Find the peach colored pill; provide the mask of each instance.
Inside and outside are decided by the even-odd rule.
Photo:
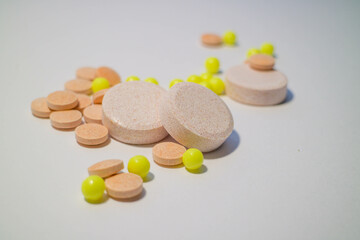
[[[92,99],[93,99],[93,103],[96,104],[102,104],[102,101],[105,94],[109,89],[103,89],[101,90],[100,90],[93,94]]]
[[[89,167],[88,170],[89,175],[95,175],[105,178],[117,173],[123,169],[124,168],[124,164],[122,160],[110,159],[112,160],[105,160],[97,163]]]
[[[77,69],[76,73],[76,77],[82,79],[90,80],[91,81],[96,78],[96,68],[88,67],[84,67]]]
[[[95,105],[91,105],[85,108],[83,112],[84,116],[85,122],[90,123],[95,123],[102,124],[102,106],[98,104],[93,104]]]
[[[108,67],[98,67],[96,71],[96,76],[98,77],[102,77],[108,80],[111,86],[113,86],[121,82],[121,79],[117,72],[112,69]]]
[[[79,110],[79,111],[83,112],[84,109],[92,104],[91,98],[87,95],[83,94],[76,94],[77,97],[79,102],[77,108],[76,106],[75,110]]]
[[[60,129],[69,129],[74,128],[78,126],[82,123],[82,115],[80,111],[76,110],[67,110],[63,111],[56,111],[51,113],[50,116],[51,123],[53,127]]]
[[[208,33],[209,34],[204,34],[201,36],[201,40],[204,45],[209,46],[218,46],[222,44],[222,40],[221,36],[220,36],[216,34]]]
[[[75,80],[71,80],[65,83],[65,90],[67,90],[75,93],[84,94],[91,94],[92,90],[91,89],[91,81],[83,79],[73,79]]]
[[[56,91],[54,92],[49,94],[46,99],[47,101],[48,107],[53,110],[67,110],[75,108],[78,104],[78,100],[75,94],[71,92],[67,91]]]
[[[103,143],[107,141],[108,139],[108,132],[107,128],[102,125],[95,123],[88,123],[81,125],[76,128],[75,131],[76,140],[81,144],[86,145],[90,145],[90,146],[94,145],[98,145]]]
[[[272,70],[275,64],[275,58],[267,54],[254,54],[256,55],[252,55],[248,60],[249,63],[251,68],[258,70]]]
[[[46,98],[42,97],[40,98],[38,98],[32,101],[31,106],[31,110],[33,115],[37,117],[44,118],[49,118],[51,111],[48,107],[47,103]]]
[[[171,166],[177,165],[182,163],[182,157],[185,152],[186,152],[186,148],[183,146],[179,144],[172,142],[164,142],[157,144],[153,147],[152,152],[154,161],[160,165]]]
[[[141,177],[135,174],[131,173],[120,173],[105,179],[105,184],[108,195],[113,198],[118,199],[125,199],[132,198],[137,196],[142,192],[143,186],[143,181]]]

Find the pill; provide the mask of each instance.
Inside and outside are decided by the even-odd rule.
[[[83,79],[76,79],[68,81],[65,84],[65,90],[70,91],[75,93],[86,94],[91,94],[92,90],[91,89],[91,81]]]
[[[203,80],[200,76],[196,75],[190,75],[187,79],[188,83],[189,82],[199,83],[203,81]]]
[[[44,118],[49,118],[51,111],[48,107],[47,102],[45,97],[40,97],[42,98],[38,98],[32,101],[31,106],[31,110],[33,115],[37,117]]]
[[[103,196],[105,189],[106,189],[104,180],[100,177],[95,175],[94,176],[90,176],[88,177],[83,181],[81,189],[85,199],[88,201],[93,202],[95,202],[101,199]]]
[[[273,105],[280,103],[285,100],[287,89],[287,77],[277,70],[261,71],[255,70],[250,67],[249,64],[243,64],[232,67],[225,72],[225,91],[228,96],[234,100],[243,103],[251,105],[258,105],[262,106]]]
[[[75,134],[77,142],[84,145],[88,145],[90,146],[102,144],[108,140],[108,132],[107,128],[102,125],[95,123],[87,123],[77,127],[75,130]]]
[[[256,48],[250,48],[247,52],[246,57],[248,58],[255,54],[259,54],[260,52],[260,50]]]
[[[94,104],[87,107],[83,110],[84,119],[86,123],[95,123],[102,124],[102,106],[98,104]]]
[[[92,104],[91,98],[87,95],[83,94],[76,94],[76,96],[78,99],[78,104],[76,108],[75,109],[75,110],[79,110],[79,111],[83,112],[84,109]]]
[[[133,81],[140,81],[140,78],[136,76],[129,76],[126,80],[126,82]]]
[[[149,77],[144,80],[146,82],[152,83],[158,85],[159,84],[157,80],[155,78]]]
[[[209,81],[213,76],[213,74],[208,72],[201,74],[201,77],[203,81]]]
[[[108,90],[109,89],[104,89],[100,90],[93,94],[92,99],[94,104],[102,104],[102,101],[105,94]]]
[[[121,79],[118,73],[112,69],[108,67],[98,67],[96,71],[96,76],[98,77],[102,77],[108,80],[111,86],[113,86],[121,82]]]
[[[254,54],[256,55],[252,55],[248,60],[248,64],[249,63],[251,68],[258,70],[272,70],[275,64],[275,58],[267,54]]]
[[[223,40],[225,44],[230,45],[235,45],[236,41],[236,34],[232,31],[226,31],[223,36]]]
[[[265,42],[261,45],[260,49],[261,53],[271,55],[273,55],[274,50],[274,46],[270,43],[269,42]]]
[[[206,46],[218,46],[222,44],[222,40],[221,36],[217,35],[218,34],[206,33],[208,34],[203,34],[201,37],[201,42]]]
[[[209,81],[203,81],[199,83],[201,85],[211,90],[212,90],[211,85]]]
[[[205,67],[208,73],[210,73],[214,74],[218,73],[220,65],[220,63],[218,59],[214,57],[210,57],[206,59],[205,63]]]
[[[143,181],[141,177],[135,174],[131,173],[120,173],[105,179],[105,182],[106,190],[109,196],[116,199],[125,199],[132,198],[137,196],[142,192],[143,188]]]
[[[109,130],[110,135],[119,141],[132,144],[148,144],[160,141],[168,135],[161,122],[158,109],[161,97],[167,92],[164,89],[157,85],[145,82],[137,81],[132,81],[120,84],[110,89],[105,95],[102,102],[103,114],[103,123]]]
[[[174,79],[170,82],[169,87],[170,88],[176,84],[184,81],[180,79]]]
[[[182,157],[186,150],[187,149],[183,146],[179,144],[171,142],[163,142],[155,145],[152,150],[153,160],[157,163],[161,165],[168,166],[173,166],[178,165],[182,163]]]
[[[150,163],[146,157],[141,155],[138,155],[131,158],[128,163],[128,172],[136,174],[143,178],[145,178],[147,175],[150,169]]]
[[[67,91],[56,91],[54,92],[49,94],[46,99],[47,101],[48,107],[53,110],[68,110],[74,108],[78,105],[78,100],[75,94],[71,92]]]
[[[117,173],[123,169],[124,168],[124,164],[122,160],[112,159],[108,160],[106,160],[96,163],[88,168],[88,171],[89,175],[95,175],[105,178]]]
[[[200,168],[202,166],[203,162],[203,156],[202,152],[195,148],[191,148],[187,150],[186,151],[183,155],[183,162],[186,168],[191,170],[195,170]]]
[[[91,87],[92,89],[93,94],[94,93],[95,93],[101,90],[106,89],[110,87],[110,84],[108,80],[102,77],[98,77],[96,78],[92,81]]]
[[[179,143],[189,148],[196,148],[203,152],[208,152],[217,148],[228,138],[232,131],[234,126],[232,114],[227,106],[219,96],[210,90],[198,84],[187,82],[179,83],[172,87],[162,99],[160,105],[160,115],[161,121],[168,133]]]
[[[82,79],[91,80],[91,81],[96,78],[96,68],[88,67],[84,67],[77,69],[76,73],[76,77]]]
[[[78,126],[82,123],[82,115],[80,111],[76,110],[66,110],[64,111],[55,111],[50,114],[51,125],[56,128],[61,129],[70,129],[74,128]]]
[[[220,95],[224,92],[225,88],[225,85],[223,81],[218,77],[212,77],[208,83],[210,84],[210,89],[213,90],[216,94]]]

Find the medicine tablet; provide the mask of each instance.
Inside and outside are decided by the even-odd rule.
[[[78,102],[79,102],[76,108],[75,109],[75,110],[79,110],[79,111],[83,112],[84,109],[92,104],[91,98],[87,95],[83,94],[76,94],[77,99],[78,97]]]
[[[78,105],[78,100],[75,94],[71,92],[67,91],[56,91],[54,92],[49,94],[46,99],[47,101],[48,107],[53,110],[68,110],[74,108]]]
[[[196,148],[203,152],[208,152],[217,148],[228,138],[232,131],[234,126],[232,114],[229,109],[220,97],[212,91],[198,84],[187,82],[175,84],[162,99],[160,106],[160,115],[162,123],[169,134],[179,143],[189,148]]]
[[[218,46],[222,44],[222,40],[221,36],[217,35],[218,34],[206,33],[208,34],[203,34],[201,37],[201,41],[204,45],[209,46]]]
[[[75,134],[77,142],[84,145],[89,145],[89,146],[102,144],[108,140],[108,132],[107,128],[102,125],[95,123],[87,123],[77,127],[75,130]]]
[[[108,67],[98,67],[96,71],[96,76],[98,77],[102,77],[108,80],[111,86],[113,86],[121,82],[121,79],[117,72],[112,69]]]
[[[185,152],[186,152],[186,148],[183,146],[179,144],[172,142],[163,142],[155,145],[152,150],[153,160],[157,163],[161,165],[167,166],[171,166],[178,165],[182,163],[182,157]]]
[[[76,79],[68,81],[65,84],[65,90],[67,90],[75,93],[84,94],[91,94],[92,90],[91,89],[91,81],[83,79]]]
[[[42,97],[40,98],[38,98],[32,101],[31,106],[31,110],[33,115],[37,117],[44,118],[49,118],[51,111],[48,107],[47,103],[46,98]]]
[[[90,123],[95,123],[102,124],[102,106],[98,104],[93,104],[95,105],[91,105],[84,109],[83,114],[84,114],[84,118],[85,122]]]
[[[51,113],[50,115],[51,125],[56,128],[61,129],[70,129],[74,128],[78,126],[82,123],[82,115],[80,111],[76,110],[68,110],[64,111],[56,111]]]
[[[252,55],[248,60],[249,65],[250,63],[250,67],[256,70],[272,70],[275,64],[275,61],[274,57],[271,56],[266,54],[254,54],[256,55]]]
[[[105,160],[97,163],[89,167],[88,170],[89,175],[95,175],[105,178],[117,173],[123,169],[124,168],[124,164],[122,160],[110,159],[112,160]]]
[[[159,114],[159,105],[161,97],[167,92],[164,89],[157,85],[150,83],[138,81],[130,81],[117,85],[109,90],[105,95],[102,102],[103,112],[103,123],[109,130],[110,135],[114,138],[122,142],[133,144],[150,144],[159,141],[168,135],[161,122]]]
[[[103,89],[101,90],[100,90],[94,93],[92,97],[94,105],[95,104],[102,104],[102,101],[105,94],[108,90],[109,89]]]
[[[84,67],[77,69],[76,73],[76,77],[82,79],[90,80],[91,81],[96,78],[96,68],[88,67]]]
[[[287,79],[285,75],[278,71],[274,70],[264,71],[260,71],[252,69],[248,64],[241,64],[243,65],[234,66],[227,70],[225,80],[226,90],[226,94],[231,98],[236,101],[247,104],[264,106],[273,105],[283,102],[285,100],[287,91]]]
[[[110,177],[105,180],[105,182],[106,190],[109,196],[116,199],[125,199],[132,198],[137,196],[142,192],[143,188],[143,181],[141,177],[135,174],[131,173],[121,173]]]

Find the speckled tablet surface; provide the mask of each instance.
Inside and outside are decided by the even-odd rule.
[[[103,123],[109,130],[110,135],[114,138],[122,142],[133,144],[147,144],[154,143],[159,141],[168,135],[161,122],[159,114],[159,105],[161,97],[167,92],[165,90],[157,85],[151,83],[136,81],[119,84],[108,90],[103,99],[102,105],[103,109]]]
[[[164,97],[161,102],[160,111],[161,120],[165,128],[174,139],[183,145],[189,148],[197,148],[204,152],[209,152],[219,147],[227,138],[231,134],[234,125],[232,115],[229,109],[219,96],[210,90],[198,84],[187,82],[182,82],[173,86]]]

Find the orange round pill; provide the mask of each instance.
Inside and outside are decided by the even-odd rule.
[[[63,111],[56,111],[51,113],[50,115],[51,125],[56,128],[61,129],[70,129],[74,128],[78,126],[82,123],[82,115],[80,111],[76,110],[67,110]]]
[[[78,102],[79,102],[77,107],[74,109],[81,111],[82,113],[84,109],[92,104],[91,98],[87,95],[83,94],[77,94]]]
[[[157,144],[153,147],[152,152],[154,161],[159,164],[161,165],[170,166],[178,165],[182,163],[182,157],[185,152],[186,152],[186,148],[183,146],[179,144],[172,142],[163,142],[158,144]]]
[[[221,36],[217,35],[218,34],[206,33],[208,34],[203,34],[201,37],[201,41],[204,45],[209,46],[218,46],[222,44],[222,40]]]
[[[32,101],[31,106],[31,110],[33,115],[37,117],[44,118],[49,118],[51,111],[48,107],[47,103],[46,98],[42,97],[40,98],[38,98]]]
[[[108,195],[113,198],[118,199],[125,199],[132,198],[137,196],[142,192],[143,186],[143,181],[141,177],[135,174],[131,173],[121,173],[110,177],[105,180],[105,184]]]
[[[95,123],[102,124],[102,106],[98,104],[93,104],[95,105],[91,105],[85,108],[83,112],[84,116],[85,122],[90,123]]]
[[[88,123],[81,125],[76,128],[75,131],[76,140],[81,144],[86,145],[90,145],[90,146],[94,145],[98,145],[103,143],[107,141],[108,139],[108,132],[107,128],[102,125],[95,123]]]
[[[98,67],[96,71],[96,76],[98,77],[102,77],[108,80],[111,86],[113,86],[121,82],[121,79],[118,73],[112,69],[108,67]]]
[[[84,79],[73,79],[75,80],[71,80],[65,83],[65,90],[71,91],[75,93],[86,94],[91,94],[92,90],[91,89],[91,81]]]
[[[93,103],[96,104],[102,104],[102,101],[105,94],[109,89],[103,89],[101,90],[100,90],[93,94],[92,99],[93,99]]]
[[[49,94],[46,99],[47,101],[48,107],[53,110],[68,110],[74,108],[78,105],[78,100],[75,94],[71,92],[67,91],[56,91],[54,92]]]
[[[76,73],[76,77],[82,79],[91,80],[91,81],[96,78],[96,68],[88,67],[84,67],[77,69]]]
[[[256,70],[272,70],[275,64],[275,58],[267,54],[254,54],[256,55],[252,55],[248,60],[250,67]]]
[[[123,169],[124,168],[124,164],[122,160],[110,159],[112,160],[105,160],[97,163],[89,167],[88,170],[89,175],[95,175],[105,178],[117,173]]]

